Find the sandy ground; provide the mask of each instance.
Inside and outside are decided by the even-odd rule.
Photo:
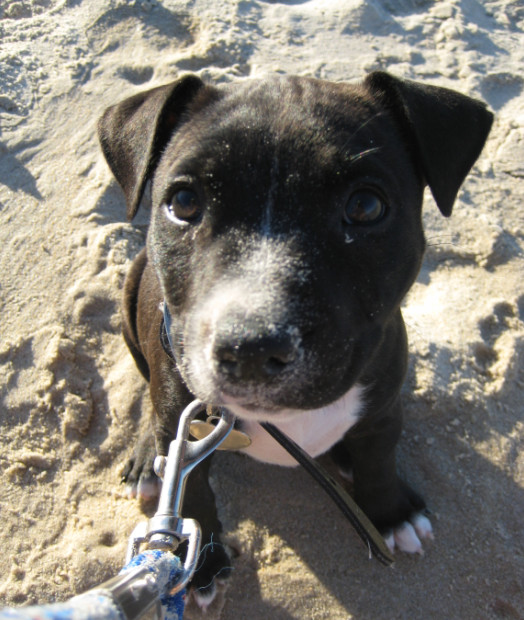
[[[1,285],[0,396],[1,450],[0,603],[15,605],[64,599],[112,576],[122,564],[127,537],[143,514],[118,483],[119,472],[137,436],[141,410],[148,411],[146,391],[119,335],[118,293],[129,262],[143,244],[148,213],[132,225],[125,223],[123,198],[100,155],[94,127],[101,110],[116,100],[191,70],[216,83],[269,72],[297,73],[337,80],[356,80],[377,67],[405,77],[447,86],[486,100],[497,116],[487,148],[460,193],[453,218],[444,221],[428,194],[425,216],[429,247],[423,270],[404,307],[413,353],[405,393],[407,416],[399,460],[405,476],[427,497],[437,538],[423,557],[399,556],[392,570],[368,560],[366,550],[348,525],[301,470],[270,468],[233,454],[219,455],[212,470],[227,539],[238,551],[222,617],[230,620],[355,619],[364,620],[436,618],[485,620],[524,618],[523,312],[524,86],[524,6],[520,0],[331,0],[240,0],[0,0],[0,281]]]

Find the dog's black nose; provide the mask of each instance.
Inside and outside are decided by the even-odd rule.
[[[214,355],[218,371],[229,380],[240,381],[266,381],[277,377],[293,363],[297,356],[297,350],[293,339],[290,334],[282,331],[267,333],[246,324],[238,323],[233,326],[227,327],[215,337]]]

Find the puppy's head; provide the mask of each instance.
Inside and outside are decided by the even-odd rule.
[[[206,402],[229,405],[240,415],[263,418],[290,410],[316,408],[333,402],[364,377],[392,321],[398,317],[400,302],[418,273],[424,246],[421,219],[422,192],[427,183],[443,215],[449,215],[458,189],[480,152],[490,128],[491,116],[481,103],[448,90],[399,80],[383,73],[373,73],[359,86],[294,77],[248,80],[215,89],[192,75],[136,96],[106,110],[99,127],[103,149],[110,166],[125,193],[130,219],[136,212],[147,180],[152,179],[153,212],[148,239],[148,254],[153,263],[172,318],[172,339],[178,368],[193,393]]]

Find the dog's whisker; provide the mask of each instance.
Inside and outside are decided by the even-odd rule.
[[[375,120],[383,116],[385,114],[381,111],[376,113],[366,120],[359,125],[347,139],[343,147],[342,146],[342,151],[346,153],[351,150],[352,144],[356,136],[365,128],[371,123]],[[350,154],[350,162],[352,156]]]
[[[382,147],[373,147],[368,149],[357,154],[353,155],[350,156],[350,163],[355,163],[365,158],[365,157],[380,151]]]

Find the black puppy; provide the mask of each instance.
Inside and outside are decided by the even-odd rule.
[[[126,197],[128,218],[135,216],[147,181],[152,180],[152,213],[146,250],[137,257],[126,280],[124,299],[124,336],[141,372],[150,382],[157,452],[164,455],[176,429],[179,413],[195,396],[208,403],[229,407],[253,442],[245,452],[264,462],[293,466],[293,460],[256,423],[270,420],[315,457],[331,449],[340,466],[353,471],[355,499],[386,537],[389,547],[420,553],[422,538],[432,538],[430,522],[421,514],[425,502],[396,476],[395,448],[401,429],[400,389],[406,371],[407,343],[399,305],[419,272],[425,244],[421,221],[422,192],[428,184],[440,211],[448,217],[460,185],[480,153],[493,119],[482,103],[446,89],[405,81],[377,71],[360,84],[335,83],[300,77],[274,77],[214,87],[191,75],[128,99],[106,110],[98,129],[104,154]],[[201,521],[205,544],[221,530],[207,476],[209,461],[194,473],[188,487],[184,513]],[[203,607],[214,597],[213,577],[230,564],[222,547],[213,547],[192,582]],[[141,444],[126,474],[128,481],[148,492],[154,452]],[[174,361],[165,353],[159,336],[164,302],[170,312]]]

